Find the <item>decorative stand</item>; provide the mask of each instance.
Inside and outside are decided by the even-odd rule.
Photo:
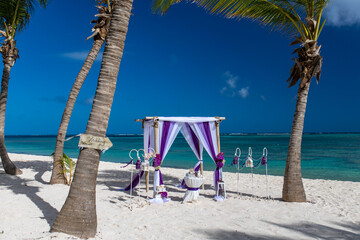
[[[153,199],[149,199],[149,202],[152,203],[160,204],[171,201],[171,198],[168,198],[167,192],[165,186],[166,185],[160,185],[156,187],[156,191],[154,195],[155,195]]]
[[[217,188],[216,197],[223,197],[221,198],[226,199],[226,195],[225,182],[221,180],[218,182],[217,183]]]
[[[204,178],[203,179],[202,175],[197,175],[193,169],[191,169],[186,175],[184,178],[185,183],[187,188],[187,190],[184,196],[183,203],[188,202],[193,202],[198,200],[199,194],[199,189],[202,184],[203,184]]]
[[[249,147],[248,154],[248,156],[245,163],[246,167],[250,167],[251,169],[252,189],[252,198],[254,194],[254,188],[253,173],[253,169],[254,165],[253,164],[252,153],[252,149],[253,148]]]

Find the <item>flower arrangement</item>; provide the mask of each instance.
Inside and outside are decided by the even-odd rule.
[[[223,167],[225,162],[224,157],[224,153],[222,152],[220,152],[217,156],[215,160],[216,164],[218,168],[222,168]]]
[[[161,154],[156,154],[156,156],[153,160],[153,166],[155,169],[159,169],[159,168],[161,164],[161,160],[162,162],[160,155]]]

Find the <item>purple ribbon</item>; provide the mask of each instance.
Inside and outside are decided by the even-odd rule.
[[[267,165],[267,157],[265,156],[263,156],[261,160],[261,164],[263,165]]]
[[[140,180],[142,177],[144,173],[144,171],[141,171],[138,173],[133,177],[132,184],[131,184],[126,187],[122,189],[119,190],[121,191],[127,191],[131,189],[133,189],[139,184]]]
[[[141,168],[141,161],[139,158],[136,163],[136,169],[140,170]]]
[[[234,157],[232,164],[233,165],[238,165],[239,161],[239,157],[235,156]]]
[[[125,166],[121,166],[120,168],[124,168],[131,164],[133,161],[133,159],[131,159],[130,162],[128,162]]]
[[[159,173],[159,185],[163,185],[163,181],[162,174],[160,170],[160,169],[154,171],[158,171]]]
[[[198,191],[200,189],[198,188],[191,188],[187,187],[187,190],[192,191]]]

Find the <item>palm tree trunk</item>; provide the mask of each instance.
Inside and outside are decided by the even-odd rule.
[[[283,200],[289,202],[306,202],[306,198],[305,191],[303,186],[301,170],[301,147],[304,124],[305,112],[306,110],[308,94],[310,85],[310,81],[308,81],[303,88],[299,83],[299,87],[295,111],[292,128],[289,145],[285,171],[283,188],[282,197]]]
[[[22,171],[16,167],[14,163],[9,158],[5,144],[5,136],[4,132],[5,128],[5,120],[6,110],[8,91],[8,86],[10,75],[11,68],[12,66],[8,63],[4,63],[3,73],[1,85],[0,104],[0,155],[4,169],[7,174],[15,175],[19,175],[22,174]]]
[[[63,155],[64,142],[66,135],[68,126],[71,116],[76,100],[84,81],[86,78],[104,42],[99,36],[94,42],[92,48],[83,65],[73,85],[70,93],[68,99],[62,118],[58,132],[53,163],[53,167],[51,179],[49,184],[67,184],[63,173],[63,169],[61,164],[59,161]]]
[[[51,229],[52,232],[62,232],[82,238],[89,238],[95,236],[97,228],[96,201],[96,182],[101,151],[89,148],[85,148],[80,151],[72,185],[71,185],[69,194]],[[123,52],[132,6],[133,0],[114,0],[114,9],[110,24],[110,29],[106,39],[105,48],[95,96],[91,112],[85,133],[96,136],[105,137],[116,85],[119,68]]]

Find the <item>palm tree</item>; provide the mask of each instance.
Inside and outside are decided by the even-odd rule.
[[[64,142],[68,126],[71,116],[77,97],[84,82],[99,52],[105,41],[109,26],[111,13],[111,5],[110,0],[97,0],[97,6],[99,14],[95,15],[98,19],[91,22],[96,24],[95,25],[92,30],[93,30],[93,34],[89,37],[87,39],[93,38],[94,42],[92,48],[89,53],[81,69],[76,78],[69,95],[62,117],[60,125],[58,132],[57,137],[53,162],[53,167],[51,179],[49,184],[66,184],[63,172],[63,168],[60,162],[62,158],[63,154]]]
[[[321,46],[318,45],[318,38],[327,19],[322,20],[322,13],[332,0],[191,0],[193,2],[215,14],[222,14],[228,18],[234,18],[238,19],[247,18],[255,20],[262,24],[284,32],[295,39],[290,45],[301,45],[293,51],[297,56],[291,69],[288,81],[290,87],[294,86],[299,82],[296,106],[291,133],[286,164],[282,197],[284,201],[295,202],[306,202],[306,197],[303,185],[301,170],[301,147],[304,122],[307,101],[311,79],[315,76],[318,83],[321,75],[322,59],[320,52]],[[154,10],[163,13],[169,9],[170,5],[182,1],[180,0],[154,0]]]
[[[19,58],[19,52],[16,46],[16,42],[15,37],[18,32],[22,31],[29,22],[30,17],[33,12],[35,4],[35,0],[0,0],[0,37],[4,37],[4,41],[1,44],[0,51],[2,55],[4,65],[1,85],[0,104],[0,155],[5,172],[12,175],[18,175],[22,173],[22,171],[16,167],[9,157],[7,151],[5,144],[5,117],[7,101],[9,78],[10,80],[10,72],[17,58]],[[45,7],[47,2],[46,0],[40,0],[38,1],[41,6]]]
[[[123,53],[128,26],[131,13],[133,0],[113,0],[113,11],[110,23],[109,33],[106,38],[106,42],[96,91],[91,112],[85,133],[95,136],[101,137],[105,137],[116,85],[119,68]],[[62,232],[82,238],[89,238],[95,236],[97,228],[96,201],[96,182],[101,151],[89,148],[83,148],[80,152],[73,180],[68,196],[51,229],[52,232]]]

